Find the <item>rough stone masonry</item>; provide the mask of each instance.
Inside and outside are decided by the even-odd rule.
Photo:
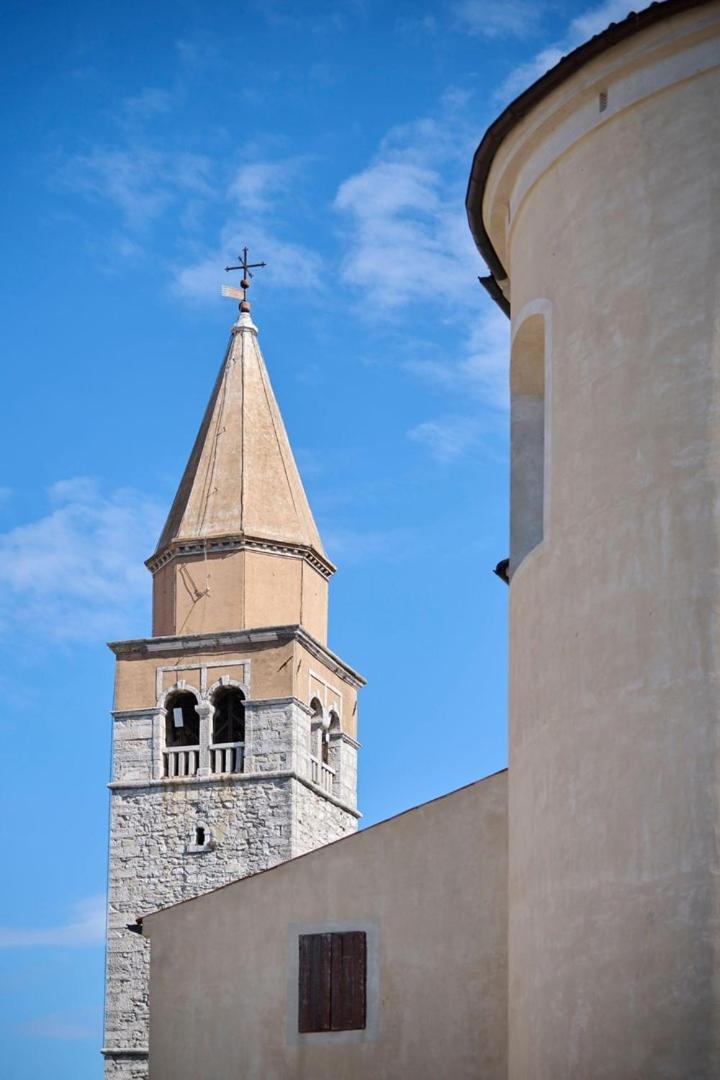
[[[334,739],[330,759],[336,764],[334,787],[351,800],[347,802],[310,781],[311,709],[297,700],[248,703],[246,772],[231,775],[154,779],[152,772],[154,730],[164,722],[164,711],[156,709],[114,714],[113,780],[111,784],[111,814],[106,987],[105,1074],[108,1080],[144,1080],[147,1074],[149,942],[128,928],[144,913],[173,904],[271,866],[353,831],[357,821],[354,796],[356,743],[340,735]],[[197,844],[198,828],[202,829],[203,843]]]

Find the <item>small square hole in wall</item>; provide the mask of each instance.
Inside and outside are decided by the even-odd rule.
[[[608,92],[605,90],[600,90],[598,98],[598,107],[600,113],[604,112],[607,108],[608,100]]]
[[[197,825],[192,832],[191,837],[186,847],[186,853],[195,854],[211,851],[215,849],[215,844],[210,835],[209,831],[205,825]]]

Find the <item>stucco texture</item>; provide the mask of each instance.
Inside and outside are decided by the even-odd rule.
[[[145,918],[144,931],[151,939],[150,1074],[154,1080],[223,1080],[236,1075],[248,1080],[389,1078],[499,1080],[506,1076],[506,776],[503,772],[269,871]],[[293,966],[288,929],[297,924],[317,925],[326,922],[374,926],[377,937],[377,1031],[359,1042],[348,1042],[337,1032],[320,1043],[298,1042],[289,976]]]
[[[514,334],[537,312],[546,320],[545,511],[542,542],[515,568],[510,594],[509,995],[511,1080],[646,1080],[720,1077],[719,994],[718,633],[720,542],[720,354],[718,349],[720,264],[720,4],[708,4],[645,31],[582,69],[529,115],[500,148],[488,182],[484,218],[510,272]]]

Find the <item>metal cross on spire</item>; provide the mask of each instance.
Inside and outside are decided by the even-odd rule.
[[[260,262],[253,264],[248,262],[248,248],[244,246],[242,256],[238,256],[239,264],[236,266],[226,266],[224,271],[228,272],[236,270],[242,270],[243,274],[240,284],[240,289],[230,286],[222,286],[222,294],[240,300],[239,308],[241,312],[250,312],[250,304],[247,298],[247,291],[250,287],[252,275],[251,270],[257,268],[261,268],[266,266],[266,262]]]

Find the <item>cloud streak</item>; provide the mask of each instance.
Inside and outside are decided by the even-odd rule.
[[[295,203],[291,195],[299,187],[307,161],[300,157],[281,159],[254,159],[239,166],[226,187],[222,200],[223,223],[220,227],[215,244],[198,259],[174,267],[172,288],[176,294],[193,301],[203,301],[217,298],[222,267],[246,245],[253,251],[259,253],[268,266],[263,271],[263,287],[316,293],[323,289],[324,263],[318,252],[288,237],[291,231],[284,216]]]
[[[86,1013],[61,1012],[47,1015],[26,1021],[19,1026],[18,1030],[21,1035],[36,1039],[45,1039],[65,1041],[72,1041],[98,1038],[99,1032],[99,1027],[97,1023],[93,1024]]]
[[[526,37],[536,32],[546,5],[534,0],[503,0],[502,4],[494,0],[462,0],[454,6],[454,20],[459,29],[490,40],[511,37]]]
[[[66,641],[95,641],[127,629],[140,629],[149,598],[149,579],[142,562],[151,551],[162,524],[163,512],[155,500],[131,489],[118,489],[105,494],[91,478],[76,478],[54,484],[48,491],[49,510],[45,515],[0,534],[0,632],[9,633],[42,626],[45,633]]]
[[[467,119],[467,95],[451,92],[441,102],[437,114],[392,129],[381,143],[375,158],[367,167],[344,181],[337,191],[334,204],[344,224],[345,254],[340,268],[344,283],[362,294],[365,308],[381,313],[396,310],[424,300],[429,311],[441,305],[469,305],[476,283],[477,261],[463,212],[466,167],[475,132]]]
[[[334,205],[343,222],[346,252],[341,265],[342,282],[363,298],[363,310],[381,322],[417,336],[420,329],[433,344],[431,355],[400,360],[403,369],[419,380],[458,398],[459,413],[426,419],[409,430],[408,437],[438,462],[454,463],[477,447],[482,426],[477,417],[484,409],[496,414],[507,408],[508,323],[503,315],[483,301],[476,278],[481,268],[463,213],[468,161],[478,133],[468,118],[471,111],[466,93],[457,90],[446,93],[435,114],[391,130],[366,168],[341,183]],[[469,396],[473,402],[473,415],[466,414]]]
[[[81,947],[98,945],[104,941],[105,933],[105,896],[97,895],[76,902],[72,907],[70,919],[67,923],[52,927],[42,928],[28,928],[0,927],[0,948],[17,948],[47,946]]]
[[[76,155],[68,160],[60,172],[60,182],[72,191],[96,202],[106,202],[118,211],[125,226],[132,231],[143,232],[172,207],[176,208],[190,197],[208,198],[212,194],[210,161],[207,157],[189,152],[173,153],[163,152],[145,143],[133,141],[126,145],[118,147],[98,146],[83,154]]]
[[[515,68],[502,83],[497,96],[499,100],[505,101],[515,96],[554,66],[567,54],[591,37],[603,31],[610,23],[623,20],[635,6],[627,0],[606,0],[606,2],[588,9],[571,20],[561,39],[544,47],[529,60]]]
[[[434,419],[422,422],[411,429],[407,433],[410,440],[421,444],[427,449],[434,460],[442,464],[450,464],[466,456],[469,451],[477,447],[482,433],[481,423],[474,417],[458,415]]]

